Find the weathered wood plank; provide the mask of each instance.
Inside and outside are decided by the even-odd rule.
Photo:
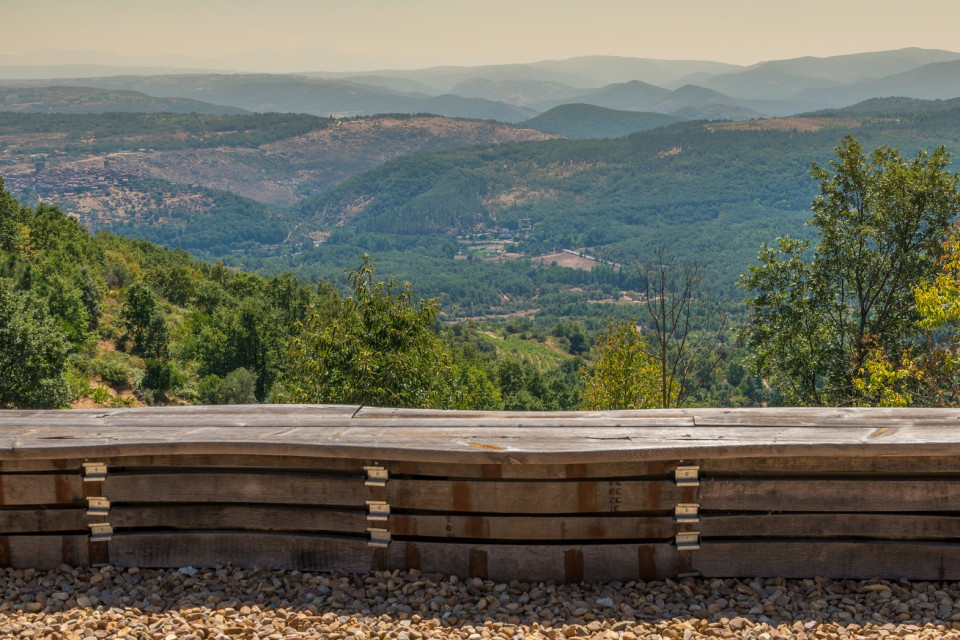
[[[679,462],[656,460],[654,461],[641,461],[581,464],[481,464],[408,461],[384,461],[392,476],[400,475],[443,478],[482,479],[529,479],[556,480],[590,478],[634,478],[669,477]]]
[[[916,515],[900,513],[875,514],[863,513],[839,513],[824,513],[784,514],[769,513],[742,515],[702,515],[698,524],[694,526],[705,537],[757,538],[762,537],[777,537],[791,539],[812,537],[831,538],[916,539],[924,540],[953,539],[960,537],[960,516],[944,514],[938,515]]]
[[[495,545],[394,541],[389,548],[388,569],[418,569],[426,573],[439,572],[502,581],[518,580],[529,582],[552,581],[567,582],[649,579],[673,576],[676,572],[678,551],[669,544],[546,545],[528,544],[503,544]]]
[[[855,476],[914,477],[939,474],[960,475],[960,456],[898,456],[844,457],[835,456],[761,457],[723,457],[702,459],[644,460],[605,463],[601,462],[569,464],[483,464],[428,462],[413,460],[396,460],[312,457],[299,455],[226,455],[210,453],[190,455],[159,455],[98,457],[97,461],[103,462],[116,471],[131,467],[269,469],[363,473],[363,466],[374,464],[385,466],[393,477],[401,475],[446,478],[561,479],[669,476],[677,465],[697,464],[703,477],[745,477]],[[0,457],[0,473],[65,470],[79,472],[85,459],[7,459]]]
[[[726,543],[704,542],[699,550],[691,552],[691,568],[706,577],[777,577],[796,578],[818,576],[833,578],[866,579],[881,576],[888,579],[941,580],[960,580],[960,544],[909,542],[848,542],[819,540],[799,542],[734,542]]]
[[[86,530],[88,526],[88,519],[86,513],[86,508],[70,508],[66,509],[6,509],[0,510],[0,535],[7,534],[68,531],[77,532]]]
[[[76,566],[89,565],[88,550],[88,535],[1,535],[0,540],[0,567],[31,568],[46,570],[55,568],[62,564]]]
[[[565,481],[561,482],[471,481],[452,481],[395,479],[386,484],[386,499],[392,508],[448,512],[501,513],[529,514],[534,513],[568,514],[573,513],[650,512],[672,510],[678,502],[692,502],[696,488],[676,486],[672,481]]]
[[[722,457],[697,460],[701,475],[714,478],[721,477],[738,477],[761,476],[767,477],[838,476],[852,476],[857,475],[886,477],[901,476],[907,477],[940,474],[950,474],[960,476],[960,456],[893,456],[875,455],[868,457],[842,457],[827,454],[819,456],[733,458]]]
[[[79,504],[84,502],[84,490],[82,478],[79,474],[72,474],[0,475],[0,504],[5,506],[28,505]]]
[[[178,532],[120,533],[114,535],[109,545],[109,559],[112,564],[123,567],[211,567],[229,563],[235,566],[247,568],[318,570],[368,571],[374,568],[374,549],[363,540],[314,535],[296,535],[275,533],[219,532]]]
[[[268,503],[342,506],[365,506],[368,492],[361,477],[342,477],[304,474],[236,473],[131,473],[109,474],[102,485],[102,494],[113,503],[145,503],[168,502]]]
[[[241,530],[318,532],[335,532],[349,534],[363,534],[369,525],[364,512],[327,510],[307,506],[279,505],[266,506],[213,504],[199,505],[174,504],[170,505],[148,505],[116,506],[111,509],[109,517],[111,524],[116,528],[232,529]]]
[[[497,540],[664,540],[671,539],[677,530],[690,528],[677,526],[672,517],[605,517],[598,515],[585,517],[569,516],[547,516],[543,517],[515,516],[412,515],[395,515],[390,516],[388,527],[393,535],[398,536]]]
[[[717,511],[840,511],[853,512],[884,511],[889,512],[956,511],[960,500],[960,479],[889,480],[880,478],[873,478],[868,480],[858,479],[714,479],[703,481],[698,489],[698,500],[701,509]]]
[[[71,412],[1,412],[0,417],[0,458],[70,458],[138,455],[209,454],[211,446],[224,455],[266,454],[447,463],[508,464],[578,464],[659,460],[831,455],[837,457],[956,455],[958,410],[828,409],[696,410],[548,413],[445,412],[361,409],[354,407],[256,406],[252,407],[177,407],[160,409]]]

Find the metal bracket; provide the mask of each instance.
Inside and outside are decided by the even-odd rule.
[[[107,523],[91,523],[90,528],[91,532],[90,541],[95,542],[103,542],[108,541],[112,538],[113,530],[112,526]]]
[[[366,503],[368,508],[367,519],[373,521],[387,521],[390,515],[390,506],[384,501],[367,501]]]
[[[675,538],[675,544],[678,550],[682,551],[695,550],[700,548],[700,532],[677,532]]]
[[[366,473],[365,486],[384,486],[389,478],[389,473],[384,467],[376,466],[365,466]]]
[[[88,506],[86,513],[87,516],[107,516],[110,508],[110,502],[107,498],[96,496],[87,498]]]
[[[675,469],[674,477],[676,485],[681,486],[699,486],[699,466],[680,466]]]
[[[105,463],[93,462],[85,462],[83,465],[83,482],[101,482],[106,479],[107,471],[107,467]]]
[[[375,528],[368,528],[367,531],[369,534],[368,546],[385,547],[389,546],[391,539],[390,533],[387,529]]]
[[[699,513],[698,515],[699,504],[693,503],[681,503],[676,505],[674,512],[675,522],[683,524],[693,524],[699,522]]]

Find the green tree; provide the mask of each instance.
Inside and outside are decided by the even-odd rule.
[[[446,408],[458,405],[455,367],[449,354],[431,328],[439,308],[435,300],[417,301],[409,285],[376,281],[372,261],[364,255],[362,265],[350,274],[353,296],[344,298],[338,295],[333,299],[331,316],[316,310],[308,314],[291,345],[282,399],[294,402],[360,404],[377,406]]]
[[[808,259],[809,241],[781,238],[777,248],[761,247],[759,260],[739,282],[752,294],[747,346],[752,353],[747,364],[781,393],[787,403],[803,405],[848,405],[857,403],[864,393],[853,382],[871,354],[879,348],[892,362],[899,362],[910,343],[918,319],[912,288],[934,276],[951,223],[960,213],[957,175],[947,171],[950,156],[942,147],[906,162],[895,149],[883,147],[866,156],[854,138],[846,137],[836,149],[837,159],[829,163],[833,173],[815,165],[810,173],[820,182],[820,194],[813,202],[812,225],[818,230],[819,242]]]
[[[614,324],[608,320],[604,333],[599,336],[596,343],[597,357],[593,367],[583,372],[582,408],[586,410],[647,409],[661,406],[662,398],[660,365],[649,353],[648,347],[633,321],[624,321]]]
[[[918,318],[913,339],[896,361],[881,347],[877,347],[869,353],[854,382],[857,388],[863,395],[861,404],[887,406],[956,406],[960,401],[960,306],[960,228],[956,228],[946,243],[947,253],[941,261],[939,273],[931,280],[917,285],[913,290]]]
[[[48,316],[41,303],[28,293],[12,290],[4,281],[0,279],[0,373],[0,408],[58,408],[70,403],[70,394],[65,375],[65,368],[68,349],[68,343],[54,320]]]
[[[137,282],[129,287],[120,313],[126,332],[123,339],[132,341],[131,353],[148,358],[164,359],[168,356],[169,332],[165,316],[150,288],[142,282]]]

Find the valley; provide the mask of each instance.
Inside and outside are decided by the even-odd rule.
[[[201,258],[269,273],[289,271],[309,280],[323,279],[345,288],[344,270],[362,254],[374,255],[382,273],[415,283],[421,295],[439,297],[446,318],[497,317],[513,313],[588,318],[605,305],[616,315],[629,312],[620,301],[637,300],[636,266],[664,246],[673,260],[696,259],[711,272],[709,294],[733,311],[741,308],[735,284],[763,242],[785,234],[802,237],[815,186],[807,174],[811,161],[827,162],[843,136],[853,134],[868,146],[893,145],[908,155],[938,146],[960,147],[960,105],[952,97],[951,72],[960,54],[935,50],[907,49],[848,56],[771,61],[747,68],[700,61],[658,61],[598,56],[528,64],[375,71],[362,74],[159,74],[0,81],[0,172],[8,189],[25,203],[54,203],[91,230],[109,230],[188,250]],[[840,98],[869,86],[875,94],[863,102],[837,108]],[[906,88],[903,98],[877,98],[887,88]]]

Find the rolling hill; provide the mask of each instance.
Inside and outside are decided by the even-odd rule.
[[[152,96],[185,98],[229,105],[255,112],[283,112],[342,117],[386,113],[430,113],[440,115],[515,122],[527,119],[536,113],[520,107],[478,98],[467,98],[448,94],[435,96],[397,91],[381,86],[368,85],[344,80],[261,74],[195,74],[191,75],[123,76],[62,79],[57,82],[66,86],[80,86],[123,91],[138,91]],[[36,81],[35,85],[49,85],[50,81]]]
[[[557,134],[570,138],[616,138],[656,127],[666,126],[683,120],[683,118],[667,114],[616,110],[585,104],[563,104],[522,123],[523,126]]]
[[[134,91],[100,89],[87,87],[54,86],[48,87],[0,88],[0,111],[9,111],[29,113],[96,113],[119,112],[150,113],[192,113],[208,115],[237,115],[249,112],[238,107],[222,106],[185,98],[161,98]]]
[[[960,150],[960,100],[929,112],[894,101],[870,106],[866,117],[855,108],[816,116],[735,122],[685,122],[613,140],[551,141],[445,150],[400,157],[300,203],[296,212],[305,219],[300,228],[323,228],[333,233],[327,243],[294,259],[275,257],[275,263],[317,275],[335,276],[330,266],[348,255],[373,250],[399,277],[412,279],[430,293],[455,291],[451,273],[471,280],[478,291],[486,285],[509,297],[537,292],[535,265],[522,266],[523,259],[567,249],[626,265],[649,258],[657,246],[665,246],[672,256],[698,259],[706,265],[715,294],[735,300],[734,282],[755,257],[761,243],[785,234],[802,235],[816,186],[808,175],[811,160],[826,164],[843,135],[854,134],[868,149],[889,143],[908,155],[943,144]],[[438,257],[439,238],[465,238],[510,229],[518,271],[533,279],[524,285],[488,284],[479,276],[486,267]],[[542,297],[536,303],[539,309],[548,304]]]

